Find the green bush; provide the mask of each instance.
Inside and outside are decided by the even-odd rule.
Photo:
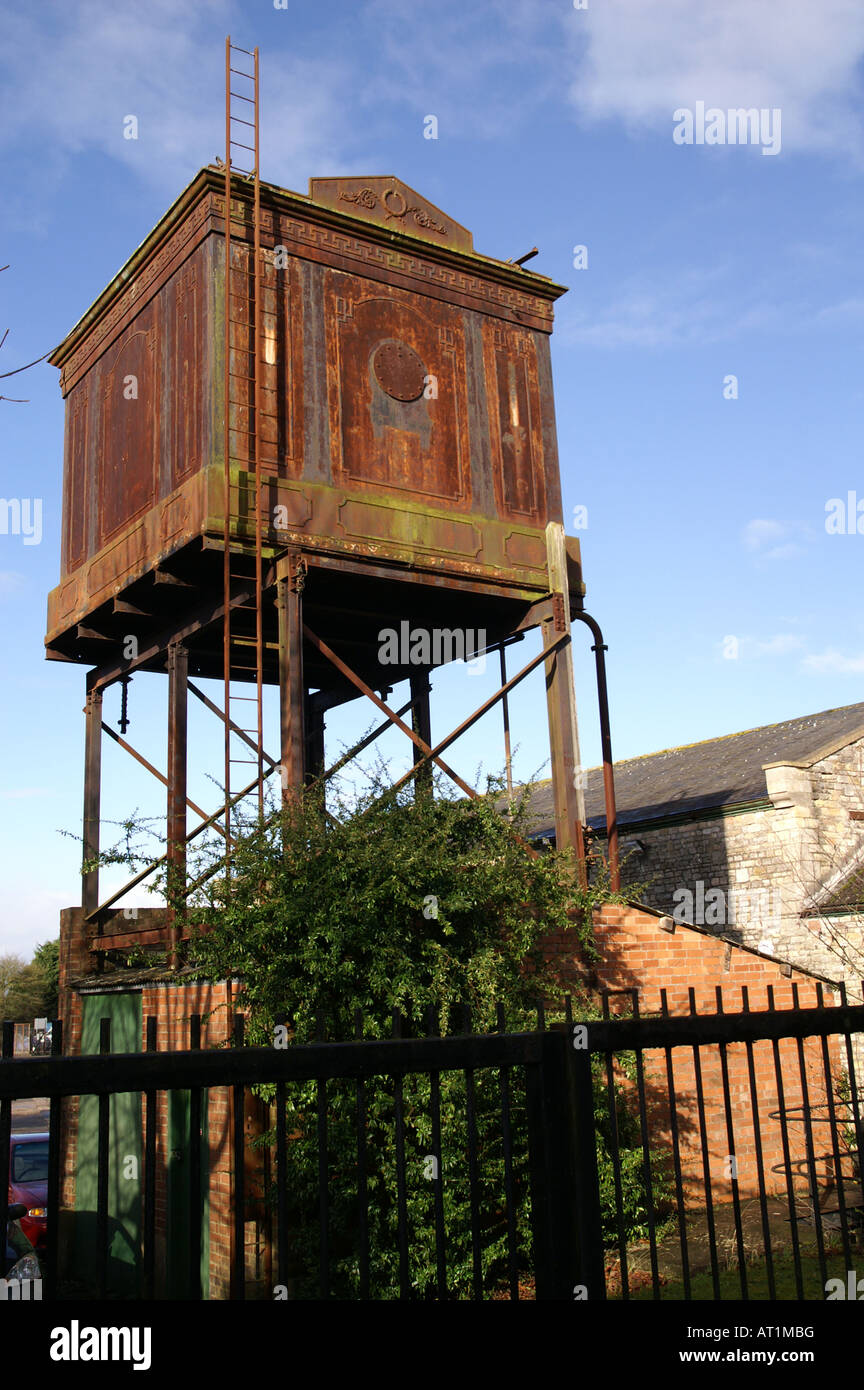
[[[315,1040],[323,1024],[330,1038],[351,1038],[359,1010],[365,1038],[386,1038],[398,1010],[406,1036],[462,1031],[461,1010],[467,1008],[475,1032],[495,1031],[500,1006],[510,1031],[536,1028],[536,1003],[574,993],[574,1017],[587,1018],[597,1011],[543,953],[543,938],[551,932],[572,938],[571,958],[592,959],[591,909],[612,897],[602,865],[582,887],[570,852],[527,852],[529,786],[504,816],[499,785],[477,800],[402,791],[394,795],[380,784],[359,804],[307,794],[265,820],[238,827],[229,875],[214,848],[204,848],[192,870],[204,883],[188,909],[188,920],[201,926],[192,942],[192,960],[202,977],[240,979],[250,1044],[295,1044]],[[418,1298],[437,1296],[436,1222],[429,1076],[413,1075],[403,1080],[404,1190],[400,1196],[396,1144],[396,1096],[393,1078],[372,1078],[366,1085],[369,1281],[372,1298],[399,1296],[399,1202],[405,1214],[411,1291]],[[355,1083],[330,1082],[326,1090],[330,1293],[350,1299],[361,1292]],[[294,1294],[317,1296],[319,1248],[318,1084],[287,1085],[289,1223]],[[442,1193],[449,1296],[468,1296],[474,1279],[467,1084],[463,1073],[440,1075]],[[475,1192],[484,1290],[506,1283],[508,1238],[499,1073],[487,1069],[474,1074]],[[530,1271],[530,1204],[526,1146],[524,1079],[518,1067],[511,1075],[513,1202],[518,1268]],[[622,1118],[622,1171],[628,1232],[641,1234],[646,1201],[640,1155]],[[607,1231],[615,1233],[610,1163],[601,1131],[598,1148]],[[606,1100],[600,1070],[594,1075],[598,1116]]]

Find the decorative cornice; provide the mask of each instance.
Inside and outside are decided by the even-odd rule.
[[[359,218],[356,213],[326,206],[303,195],[262,182],[262,226],[265,236],[291,235],[297,244],[345,255],[351,259],[436,286],[530,316],[548,331],[552,318],[552,304],[567,288],[544,277],[468,250],[438,244],[409,232],[395,216],[387,227]],[[51,364],[63,368],[64,389],[91,355],[96,353],[126,314],[131,315],[153,291],[157,280],[171,260],[187,252],[195,238],[220,227],[206,224],[224,217],[224,177],[210,166],[199,171],[121,269],[50,356]],[[237,176],[232,186],[232,200],[246,225],[234,233],[240,239],[251,238],[251,218],[244,217],[244,208],[251,210],[251,187]]]

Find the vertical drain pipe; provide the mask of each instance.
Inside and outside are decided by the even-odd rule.
[[[608,853],[610,873],[610,886],[614,892],[619,892],[621,887],[618,836],[608,699],[604,654],[608,648],[604,642],[601,629],[597,621],[589,613],[579,610],[572,613],[571,618],[581,620],[588,625],[595,640],[591,648],[595,655],[601,740]]]
[[[506,779],[509,810],[512,810],[513,796],[511,744],[508,695],[504,695],[501,702],[502,706],[503,729],[505,750],[506,768]],[[507,671],[505,649],[503,639],[499,646],[500,670],[500,679],[502,688],[507,682]]]

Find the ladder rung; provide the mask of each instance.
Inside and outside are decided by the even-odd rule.
[[[230,399],[228,404],[239,409],[248,409],[250,412],[255,410],[254,403]],[[278,420],[278,415],[274,412],[268,412],[259,408],[258,413],[259,420]],[[232,432],[245,432],[244,427],[231,425]]]
[[[229,95],[248,103],[254,105],[254,99],[239,93],[230,90]]]
[[[255,128],[255,123],[251,122],[239,117],[234,115],[230,115],[229,120],[237,122],[242,123],[248,126],[254,130]]]
[[[257,703],[257,697],[244,697],[237,695],[231,695],[230,699],[234,701],[240,700],[250,702]]]
[[[234,146],[245,149],[250,152],[256,153],[255,147],[249,146],[243,142],[232,139],[230,143]],[[255,170],[246,171],[249,175]]]

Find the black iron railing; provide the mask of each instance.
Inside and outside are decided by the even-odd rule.
[[[719,990],[714,1014],[676,1015],[641,1016],[633,991],[605,991],[602,1019],[574,1022],[569,999],[553,1022],[540,1007],[535,1031],[483,1033],[464,1031],[451,1036],[404,1037],[398,1014],[390,1040],[353,1039],[261,1048],[244,1046],[243,1019],[237,1015],[231,1046],[201,1050],[201,1018],[191,1017],[187,1050],[156,1052],[156,1019],[145,1019],[145,1052],[112,1055],[109,1019],[102,1019],[99,1055],[63,1056],[60,1024],[54,1025],[52,1057],[13,1059],[5,1049],[0,1068],[0,1221],[6,1218],[12,1102],[46,1096],[50,1106],[49,1242],[44,1298],[65,1296],[57,1271],[71,1223],[60,1226],[61,1110],[72,1098],[95,1097],[95,1211],[86,1214],[93,1237],[87,1280],[77,1279],[76,1296],[115,1297],[112,1244],[119,1237],[111,1206],[124,1156],[112,1119],[111,1098],[128,1092],[140,1097],[140,1221],[122,1236],[133,1251],[135,1298],[163,1297],[166,1262],[178,1297],[566,1299],[824,1297],[830,1278],[855,1269],[864,1207],[861,1166],[862,1106],[855,1066],[864,1006],[750,1011],[745,989],[736,1013],[727,1013]],[[182,1093],[189,1160],[173,1173],[175,1209],[182,1210],[182,1250],[167,1232],[168,1104]],[[206,1201],[216,1145],[230,1170],[230,1200],[208,1245],[212,1262],[230,1262],[230,1277],[219,1287],[208,1275]],[[265,1234],[264,1282],[250,1267],[247,1227],[253,1209]],[[260,1139],[250,1145],[246,1099],[259,1097]],[[212,1105],[219,1094],[232,1097],[219,1113]],[[610,1016],[623,1001],[631,1016]]]

